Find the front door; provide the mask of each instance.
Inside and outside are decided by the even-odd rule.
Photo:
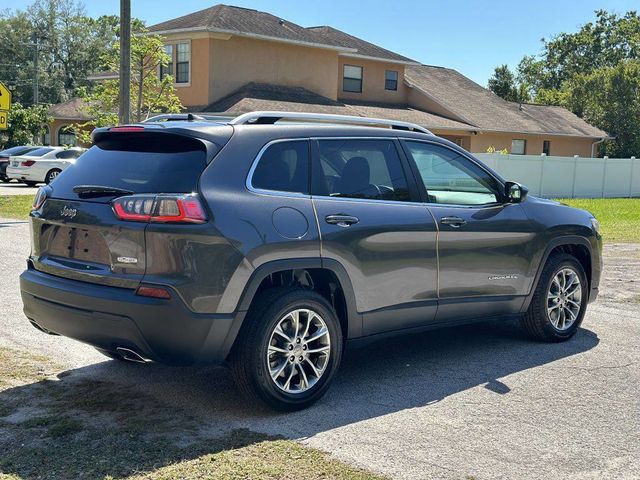
[[[438,321],[517,312],[531,285],[533,271],[531,262],[534,250],[535,226],[528,218],[520,204],[505,203],[501,184],[489,172],[456,150],[434,143],[405,140],[404,144],[426,188],[428,207],[438,225],[439,283],[439,300]]]
[[[363,314],[363,335],[423,325],[434,320],[437,304],[437,283],[436,224],[424,205],[419,203],[415,186],[410,181],[406,160],[402,158],[397,139],[318,139],[314,144],[314,155],[312,161],[312,197],[321,235],[321,257],[339,261],[349,274],[356,298],[357,311]]]

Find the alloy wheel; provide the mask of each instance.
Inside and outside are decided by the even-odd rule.
[[[571,327],[578,317],[582,303],[582,287],[579,276],[572,268],[564,267],[555,274],[550,284],[547,296],[547,309],[549,320],[556,329],[561,330],[566,330]]]
[[[297,394],[305,392],[314,386],[326,371],[331,353],[331,346],[329,330],[325,322],[318,313],[308,309],[296,309],[283,316],[276,325],[271,335],[267,351],[267,364],[269,373],[274,384],[281,390],[290,394]]]

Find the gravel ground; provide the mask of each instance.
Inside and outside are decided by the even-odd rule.
[[[540,344],[528,340],[514,323],[493,323],[443,330],[391,340],[348,351],[335,384],[323,400],[306,411],[285,415],[245,407],[224,368],[171,368],[158,365],[140,365],[109,361],[91,348],[68,339],[46,335],[30,327],[22,314],[17,281],[30,245],[26,222],[0,220],[0,291],[5,293],[0,319],[0,345],[49,356],[66,368],[60,378],[100,379],[153,396],[168,410],[186,407],[210,432],[221,434],[239,428],[298,439],[350,463],[400,479],[531,478],[567,479],[640,478],[640,325],[640,245],[607,245],[600,300],[590,306],[582,328],[571,341],[560,344]]]
[[[9,195],[35,195],[39,187],[29,187],[21,183],[11,182],[9,183],[0,183],[0,196]]]

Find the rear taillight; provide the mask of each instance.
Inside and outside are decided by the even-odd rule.
[[[129,132],[140,132],[145,130],[145,128],[141,126],[130,126],[124,125],[126,126],[117,126],[109,128],[109,131],[112,132],[128,133]]]
[[[28,160],[26,161],[22,161],[21,164],[22,166],[29,167],[35,164],[37,162],[33,160]]]
[[[51,192],[51,188],[48,186],[40,187],[35,195],[34,200],[32,206],[32,210],[36,210],[40,209]]]
[[[207,219],[206,214],[201,202],[196,194],[161,194],[157,195],[151,194],[142,194],[121,197],[112,201],[112,207],[117,218],[127,221],[170,223],[204,223]]]
[[[136,291],[136,295],[141,296],[153,298],[164,299],[170,299],[171,296],[168,290],[162,287],[139,286]]]

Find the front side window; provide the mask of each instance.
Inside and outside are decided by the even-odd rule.
[[[396,71],[386,70],[385,73],[385,90],[389,90],[396,91],[398,88],[398,72]]]
[[[520,155],[524,155],[526,152],[526,140],[522,139],[513,139],[512,142],[511,150],[511,154]]]
[[[441,146],[428,143],[407,141],[406,145],[415,163],[427,190],[430,203],[457,205],[484,205],[498,202],[498,186],[496,180],[482,169],[456,151]]]
[[[76,146],[76,137],[73,131],[68,127],[61,127],[58,131],[58,146]]]
[[[314,165],[313,174],[313,191],[315,195],[379,200],[410,201],[408,186],[407,180],[394,142],[390,140],[352,139],[344,140],[319,140],[319,165]]]
[[[363,68],[359,66],[344,65],[343,80],[343,91],[347,92],[362,93],[363,73]]]
[[[169,58],[169,61],[166,66],[160,66],[160,77],[161,79],[169,75],[174,76],[173,65],[173,45],[165,45],[163,48],[165,54],[167,54]]]
[[[274,191],[309,194],[309,157],[308,142],[305,140],[274,143],[267,148],[259,159],[251,179],[251,186],[256,189]]]
[[[176,83],[189,83],[190,67],[190,43],[186,42],[176,44]]]

